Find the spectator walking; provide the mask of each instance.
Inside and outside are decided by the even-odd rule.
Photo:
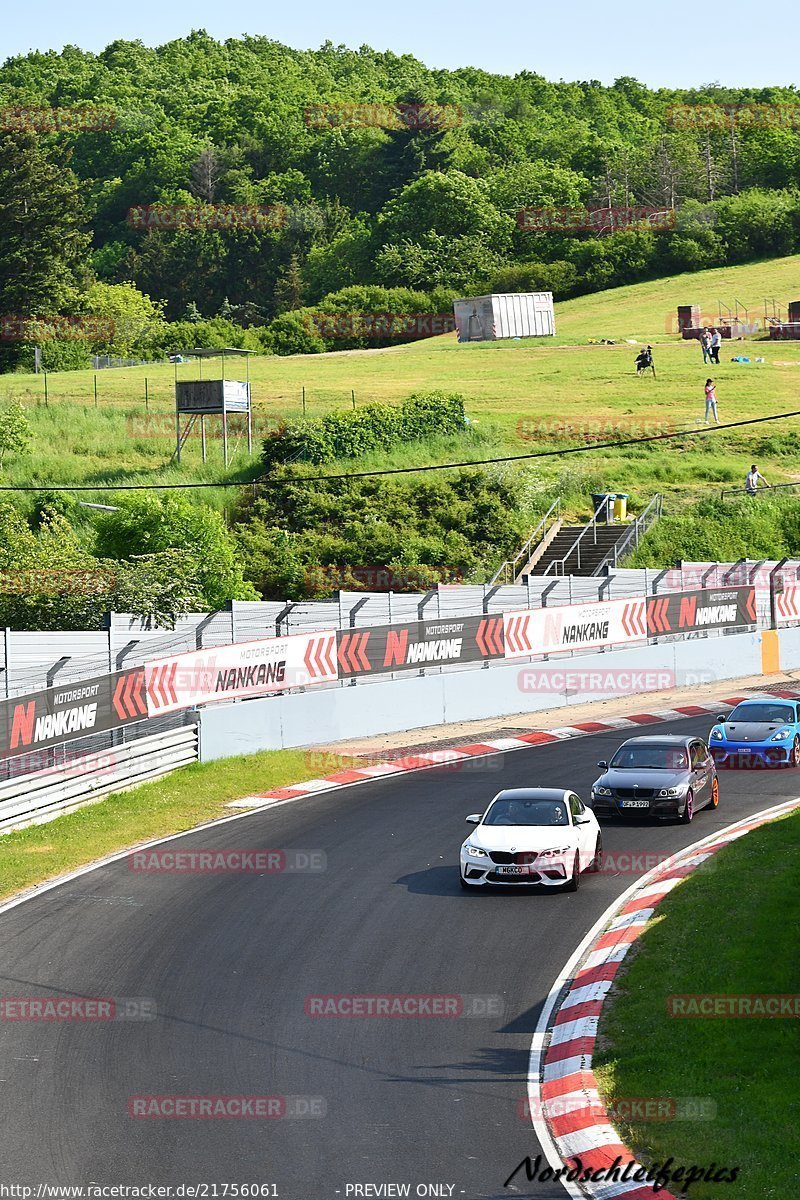
[[[745,490],[748,495],[756,496],[757,491],[759,479],[766,487],[770,486],[762,474],[758,471],[757,467],[754,463],[746,476],[745,485]]]
[[[713,380],[709,378],[706,382],[705,387],[705,424],[709,425],[709,414],[713,414],[714,422],[720,425],[717,412],[717,402],[715,386]]]
[[[708,328],[704,328],[701,335],[700,340],[703,356],[703,360],[704,364],[711,362],[711,334]]]
[[[719,365],[720,361],[719,355],[720,353],[722,338],[720,331],[714,327],[711,334],[710,349],[711,359],[714,364]]]

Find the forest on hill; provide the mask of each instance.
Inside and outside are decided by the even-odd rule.
[[[794,88],[650,90],[630,77],[614,82],[550,82],[530,70],[511,78],[475,69],[431,70],[412,57],[326,44],[316,51],[297,51],[260,36],[218,42],[198,31],[157,48],[118,40],[96,55],[75,47],[14,57],[0,67],[0,314],[30,318],[83,313],[108,318],[84,338],[48,346],[51,367],[85,365],[87,350],[157,356],[182,346],[235,344],[278,353],[328,348],[307,316],[310,311],[447,312],[453,295],[551,288],[557,299],[671,273],[792,253],[800,248],[800,97]],[[519,213],[644,206],[672,214],[669,222],[630,221],[605,231],[539,219],[523,228]],[[4,368],[27,364],[25,338],[3,339]]]

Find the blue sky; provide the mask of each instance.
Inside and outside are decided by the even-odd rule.
[[[412,53],[432,67],[478,66],[487,70],[512,74],[525,68],[554,79],[598,79],[606,83],[621,75],[632,75],[650,86],[693,86],[716,81],[733,86],[788,85],[798,80],[798,11],[796,0],[778,0],[766,7],[739,0],[710,4],[602,3],[598,0],[492,3],[487,0],[371,0],[299,0],[278,4],[262,0],[125,0],[117,4],[92,0],[33,0],[29,3],[7,1],[0,25],[0,60],[33,49],[59,49],[68,42],[96,52],[115,39],[137,39],[154,46],[202,27],[219,40],[245,33],[264,35],[298,48],[315,48],[327,39],[356,48],[364,44],[401,53]]]

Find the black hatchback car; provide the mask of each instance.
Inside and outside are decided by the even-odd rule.
[[[652,816],[661,819],[677,819],[689,824],[695,812],[704,807],[716,808],[720,799],[716,768],[708,747],[701,737],[666,735],[634,737],[623,743],[609,762],[601,761],[597,765],[605,771],[595,782],[591,791],[591,806],[597,817]]]

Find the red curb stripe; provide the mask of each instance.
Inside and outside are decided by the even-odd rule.
[[[571,990],[599,982],[613,981],[621,965],[619,962],[606,962],[580,972],[573,981]]]
[[[701,715],[709,714],[716,711],[714,709],[706,707],[693,705],[686,705],[684,706],[676,706],[674,711],[679,712],[688,716]]]
[[[298,785],[274,789],[267,793],[262,794],[258,797],[263,800],[272,799],[291,799],[311,794]]]
[[[663,892],[641,897],[631,901],[621,910],[618,916],[628,915],[648,908],[655,907],[668,893],[667,889]]]
[[[577,1155],[573,1154],[563,1160],[572,1166],[577,1166],[579,1160],[583,1167],[592,1170],[607,1169],[613,1166],[618,1157],[621,1161],[618,1165],[621,1172],[627,1163],[637,1161],[628,1148],[619,1142],[610,1142],[600,1147],[589,1149]],[[668,1194],[659,1191],[658,1195],[669,1200]],[[648,1193],[651,1200],[653,1196],[651,1188]]]
[[[350,768],[325,777],[324,778],[326,782],[342,784],[359,781],[371,777],[364,773],[364,768]]]
[[[548,1048],[545,1057],[545,1064],[550,1064],[581,1055],[591,1055],[596,1042],[596,1036],[583,1036]]]
[[[578,723],[573,727],[587,732],[613,731],[616,727],[605,723],[589,721]]]
[[[593,944],[592,953],[599,950],[629,944],[638,939],[644,929],[644,925],[633,925],[611,931],[603,935]]]
[[[669,717],[665,718],[652,714],[636,714],[628,717],[627,719],[639,724],[646,724],[659,723],[665,720],[669,720]]]
[[[596,1016],[600,1014],[603,1003],[602,999],[588,1001],[567,1007],[562,1006],[554,1022],[554,1027],[587,1017]]]
[[[547,743],[561,740],[553,734],[544,732],[532,732],[534,733],[522,734],[516,739],[531,745],[535,745]]]
[[[596,1102],[592,1107],[587,1101],[587,1107],[582,1110],[577,1108],[572,1112],[560,1116],[547,1118],[551,1133],[555,1137],[562,1137],[595,1126],[606,1124],[599,1107],[600,1102]]]
[[[569,1093],[586,1089],[597,1089],[597,1082],[593,1073],[589,1070],[575,1072],[554,1080],[543,1082],[541,1088],[541,1096],[542,1102],[560,1097]]]
[[[461,746],[457,747],[458,753],[466,755],[497,754],[503,752],[496,749],[497,748],[484,743],[477,743],[466,746]]]

